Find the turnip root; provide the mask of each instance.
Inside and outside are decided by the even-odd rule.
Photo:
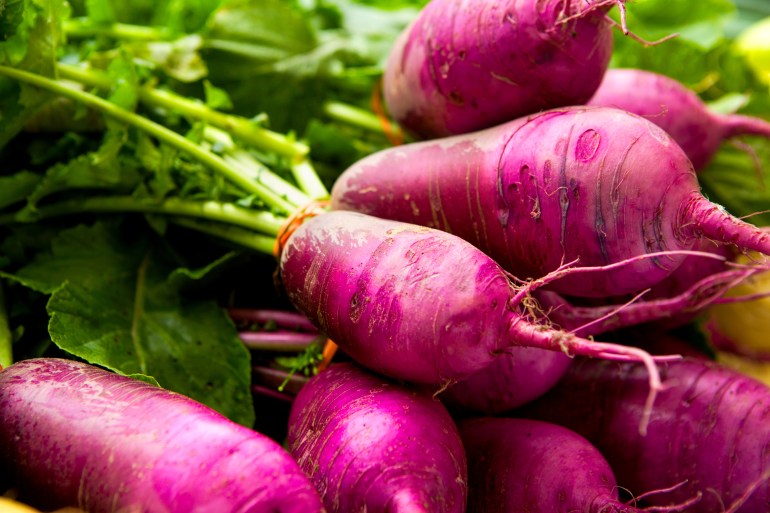
[[[510,0],[499,2],[483,2],[476,0],[432,0],[396,41],[387,61],[383,81],[383,92],[389,112],[402,126],[421,138],[430,138],[465,133],[493,126],[524,115],[551,108],[585,103],[597,89],[607,68],[612,51],[612,24],[605,14],[612,5],[623,7],[623,0]]]
[[[294,460],[277,442],[255,431],[234,423],[215,411],[186,397],[143,382],[70,360],[41,358],[20,361],[0,371],[0,465],[6,469],[24,495],[43,502],[40,507],[76,506],[89,512],[138,511],[145,513],[237,512],[241,513],[322,512],[321,500]]]
[[[333,209],[353,210],[380,217],[409,222],[447,231],[467,240],[496,260],[504,268],[521,279],[542,277],[567,262],[577,261],[581,267],[597,266],[596,272],[576,274],[552,282],[548,287],[569,296],[602,297],[637,293],[661,281],[680,265],[689,250],[704,239],[770,254],[770,235],[734,217],[702,196],[691,162],[666,132],[644,118],[616,109],[597,107],[571,107],[548,111],[479,132],[390,148],[366,157],[349,168],[337,180],[332,191]],[[669,252],[665,256],[640,258],[632,264],[606,269],[607,265],[659,252]]]
[[[628,513],[641,511],[634,507],[621,503],[618,498],[618,489],[612,469],[597,449],[581,436],[561,426],[537,420],[489,417],[464,420],[458,424],[468,458],[469,496],[468,513],[548,512],[553,513]]]
[[[299,391],[290,411],[287,446],[302,468],[312,479],[329,513],[356,512],[379,513],[464,513],[467,499],[467,469],[464,449],[453,420],[438,400],[370,372],[350,362],[333,365],[315,376]]]
[[[577,359],[560,383],[544,396],[515,413],[523,418],[535,418],[562,425],[582,435],[597,447],[611,465],[619,484],[637,495],[672,488],[665,493],[652,494],[646,499],[652,504],[668,504],[700,497],[687,511],[693,513],[738,512],[745,513],[767,511],[770,499],[770,387],[715,363],[701,360],[685,360],[661,364],[666,387],[659,394],[651,413],[646,436],[641,436],[635,428],[640,419],[647,390],[646,371],[639,365]]]
[[[697,94],[673,78],[646,70],[615,68],[607,71],[600,86],[586,105],[614,107],[645,117],[669,133],[691,160],[696,171],[704,169],[724,141],[742,135],[752,135],[770,138],[770,123],[760,118],[735,114],[720,114],[709,110]]]

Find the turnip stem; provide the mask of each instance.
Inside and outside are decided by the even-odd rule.
[[[341,102],[329,101],[323,105],[323,112],[332,119],[376,133],[383,133],[381,122],[377,116],[365,110]]]
[[[345,103],[334,101],[327,101],[323,106],[323,113],[334,120],[378,134],[388,136],[381,119],[373,113],[366,110]],[[391,121],[390,123],[397,136],[403,139],[404,137],[401,128]]]
[[[254,366],[253,371],[255,381],[265,387],[273,387],[270,389],[278,389],[287,390],[289,394],[294,395],[308,382],[309,378],[288,371],[261,366]]]
[[[751,135],[770,138],[770,122],[765,121],[764,119],[736,114],[721,116],[720,122],[728,137],[733,137],[743,135]]]
[[[232,243],[246,249],[250,249],[265,254],[270,255],[274,255],[275,238],[255,233],[255,232],[232,225],[208,222],[196,219],[181,217],[176,217],[171,219],[172,222],[181,226],[214,236]]]
[[[290,311],[266,309],[246,308],[230,308],[228,311],[229,316],[236,322],[243,321],[263,324],[273,322],[277,325],[286,328],[302,330],[313,333],[317,333],[317,329],[304,315]]]
[[[263,185],[270,190],[283,197],[295,207],[301,207],[311,202],[311,197],[275,173],[247,151],[238,148],[228,132],[209,126],[204,129],[204,138],[210,145],[209,149],[217,147],[217,153],[221,154],[224,161],[235,168],[242,174]]]
[[[101,112],[116,120],[144,131],[161,141],[187,154],[207,167],[234,183],[246,192],[256,195],[272,208],[290,214],[295,208],[284,199],[262,185],[240,174],[222,159],[179,134],[147,118],[122,108],[98,96],[72,88],[54,79],[5,66],[0,66],[0,74],[69,98]]]
[[[187,98],[171,92],[149,87],[140,87],[139,98],[142,103],[149,106],[167,109],[185,116],[206,122],[229,133],[257,149],[278,154],[298,161],[302,160],[309,152],[308,146],[282,134],[261,127],[256,123],[240,116],[219,112],[198,101]],[[112,80],[104,74],[78,66],[58,63],[57,70],[60,76],[98,89],[109,89],[114,85]]]
[[[319,334],[309,333],[301,333],[282,330],[280,331],[243,331],[239,333],[239,337],[246,347],[250,349],[256,350],[276,352],[295,352],[304,351],[309,346],[317,340]]]
[[[170,40],[169,32],[163,27],[154,27],[121,23],[101,24],[92,23],[86,18],[75,18],[63,21],[63,28],[68,38],[82,38],[98,36],[103,36],[124,40],[153,42],[154,41]]]
[[[12,335],[9,326],[6,308],[5,307],[4,293],[2,285],[0,283],[0,369],[10,366],[13,362],[12,347]]]
[[[281,392],[271,388],[259,385],[252,385],[252,391],[253,395],[270,397],[272,398],[281,400],[289,403],[293,402],[293,396],[286,393]]]
[[[30,219],[26,219],[19,213],[0,216],[0,225],[16,222],[35,221],[42,219],[86,212],[131,212],[191,217],[221,222],[254,230],[275,239],[285,219],[266,211],[252,210],[231,204],[211,200],[207,201],[194,201],[173,197],[160,201],[149,199],[142,199],[131,196],[93,196],[80,199],[49,204],[38,208]]]
[[[291,170],[294,178],[304,192],[314,200],[323,200],[328,199],[330,195],[328,190],[320,179],[310,160],[306,158],[291,165]]]

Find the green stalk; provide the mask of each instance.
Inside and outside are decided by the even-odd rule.
[[[256,195],[270,207],[288,214],[294,211],[296,207],[277,194],[261,185],[241,175],[218,156],[204,149],[177,133],[147,118],[122,108],[98,96],[72,88],[58,81],[39,75],[0,65],[0,74],[33,85],[79,102],[119,121],[135,127],[146,132],[161,141],[186,153],[214,171],[220,174],[247,192]]]
[[[5,307],[4,293],[2,285],[0,283],[0,369],[7,367],[13,363],[12,346],[12,336],[8,322],[7,311]]]
[[[187,218],[171,218],[170,221],[181,226],[195,230],[233,243],[239,246],[259,252],[264,254],[273,255],[274,251],[275,237],[263,235],[232,225],[218,225],[197,219]]]
[[[328,190],[320,179],[311,162],[308,158],[292,164],[291,168],[294,178],[304,192],[310,197],[315,200],[323,200],[328,199],[330,195]]]
[[[194,201],[177,198],[169,198],[160,202],[148,199],[141,199],[130,196],[94,196],[75,200],[71,200],[54,203],[38,208],[30,221],[81,213],[122,213],[126,212],[169,215],[204,219],[239,226],[267,234],[273,238],[277,236],[285,219],[265,211],[251,210],[228,203],[213,201]],[[0,225],[27,221],[24,217],[14,214],[6,214],[0,217]]]
[[[81,38],[99,36],[111,37],[116,39],[138,41],[147,41],[149,42],[170,39],[168,31],[162,27],[153,27],[120,23],[102,24],[98,24],[92,23],[88,18],[74,18],[63,21],[63,27],[64,31],[68,38]]]
[[[273,152],[285,157],[295,160],[303,159],[309,152],[309,147],[282,134],[261,127],[247,119],[240,116],[222,113],[211,108],[199,101],[191,99],[166,91],[149,87],[141,87],[139,91],[139,98],[142,103],[151,107],[162,108],[192,118],[203,121],[226,131],[258,149],[269,152]],[[103,89],[109,89],[114,85],[111,79],[100,73],[83,69],[82,67],[58,63],[57,70],[61,77],[76,81],[92,87]]]
[[[345,103],[333,101],[326,101],[323,106],[323,112],[332,119],[378,134],[387,136],[380,119],[373,113],[368,111]],[[396,134],[401,138],[405,137],[400,128],[395,123],[391,123]]]
[[[251,176],[253,180],[262,184],[272,190],[281,189],[282,193],[287,200],[298,207],[303,206],[310,202],[310,198],[297,188],[289,184],[271,170],[252,157],[246,151],[240,150],[229,154],[225,154],[222,158],[230,165],[240,170],[244,175]]]
[[[298,207],[308,204],[311,200],[305,193],[286,181],[263,164],[246,151],[237,147],[227,132],[209,126],[204,129],[204,138],[208,142],[221,148],[222,158],[229,164],[237,168],[241,173],[255,181],[280,194],[294,205]]]

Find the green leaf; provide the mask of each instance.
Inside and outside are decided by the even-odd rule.
[[[101,24],[108,25],[117,22],[115,13],[109,0],[85,0],[85,5],[88,17],[89,17],[91,22],[95,24]]]
[[[139,80],[137,72],[131,60],[131,56],[126,53],[121,52],[119,57],[112,60],[107,69],[107,76],[112,79],[115,85],[110,92],[108,99],[113,103],[127,110],[134,111],[138,103],[139,95]]]
[[[723,206],[732,214],[738,216],[750,216],[746,220],[760,226],[770,226],[770,212],[766,212],[770,203],[770,142],[747,137],[746,142],[750,142],[759,159],[761,168],[757,169],[751,155],[741,149],[727,145],[723,146],[710,165],[699,174],[699,180],[705,193],[710,200]]]
[[[0,208],[4,208],[24,201],[27,197],[37,186],[40,180],[40,175],[31,172],[23,171],[10,176],[0,177]]]
[[[82,154],[68,161],[58,163],[49,168],[43,176],[36,183],[35,189],[27,193],[29,215],[33,215],[37,203],[42,199],[54,194],[78,189],[83,190],[109,190],[119,193],[127,193],[133,190],[139,182],[140,178],[136,163],[119,155],[120,150],[125,142],[126,132],[121,126],[105,133],[101,146],[95,151]]]
[[[199,80],[207,76],[208,72],[207,66],[199,52],[202,42],[200,36],[193,34],[171,41],[155,41],[147,43],[132,45],[131,51],[134,56],[152,63],[167,76],[185,83],[191,83]]]
[[[316,46],[316,35],[301,11],[284,0],[261,0],[257,2],[249,0],[231,0],[224,3],[211,17],[203,34],[209,45],[216,45],[218,41],[238,42],[256,48],[267,48],[277,51],[276,55],[289,55],[307,52]]]
[[[2,9],[0,12],[0,41],[5,41],[12,37],[23,20],[25,6],[26,2],[23,0],[5,0],[1,3]]]
[[[48,76],[54,76],[57,49],[63,40],[61,22],[69,16],[68,4],[63,0],[26,0],[23,4],[22,20],[9,20],[15,29],[10,37],[0,41],[0,63]],[[51,97],[49,93],[2,78],[0,82],[0,149],[22,129],[26,121],[32,117]],[[18,16],[19,4],[14,4],[11,14]]]
[[[49,332],[54,343],[62,349],[89,362],[125,374],[142,374],[154,378],[162,386],[189,396],[214,408],[237,422],[250,426],[254,420],[250,391],[250,361],[248,352],[238,338],[235,328],[224,311],[213,302],[188,299],[182,292],[182,286],[206,274],[212,267],[208,266],[203,270],[179,269],[160,246],[154,246],[145,235],[129,236],[120,233],[119,226],[98,223],[91,227],[80,226],[63,232],[54,242],[51,253],[40,256],[13,275],[5,276],[34,289],[51,295],[46,309],[50,315]]]
[[[226,90],[214,86],[209,80],[204,80],[205,104],[212,109],[221,110],[230,110],[233,108],[233,104]]]
[[[127,376],[134,379],[135,379],[160,387],[160,384],[153,377],[144,375],[145,374],[131,374]]]

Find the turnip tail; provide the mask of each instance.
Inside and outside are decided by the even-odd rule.
[[[683,324],[712,304],[717,304],[727,301],[722,297],[729,289],[767,269],[764,265],[734,268],[703,277],[683,292],[671,297],[658,297],[647,299],[645,294],[641,293],[624,304],[610,304],[590,306],[579,306],[573,304],[555,292],[549,291],[538,291],[534,295],[551,320],[560,327],[582,337],[593,336],[607,332],[640,324],[653,322],[659,325],[674,326]],[[731,298],[730,302],[753,300],[754,296]]]
[[[744,135],[752,135],[766,138],[770,138],[770,123],[760,118],[738,114],[720,115],[720,124],[725,134],[726,138],[734,137]]]
[[[735,245],[739,249],[743,251],[756,251],[765,255],[770,255],[770,233],[761,229],[748,224],[729,214],[722,206],[712,203],[699,193],[695,193],[683,202],[679,220],[680,233],[684,238],[702,239],[706,238],[722,243]]]

